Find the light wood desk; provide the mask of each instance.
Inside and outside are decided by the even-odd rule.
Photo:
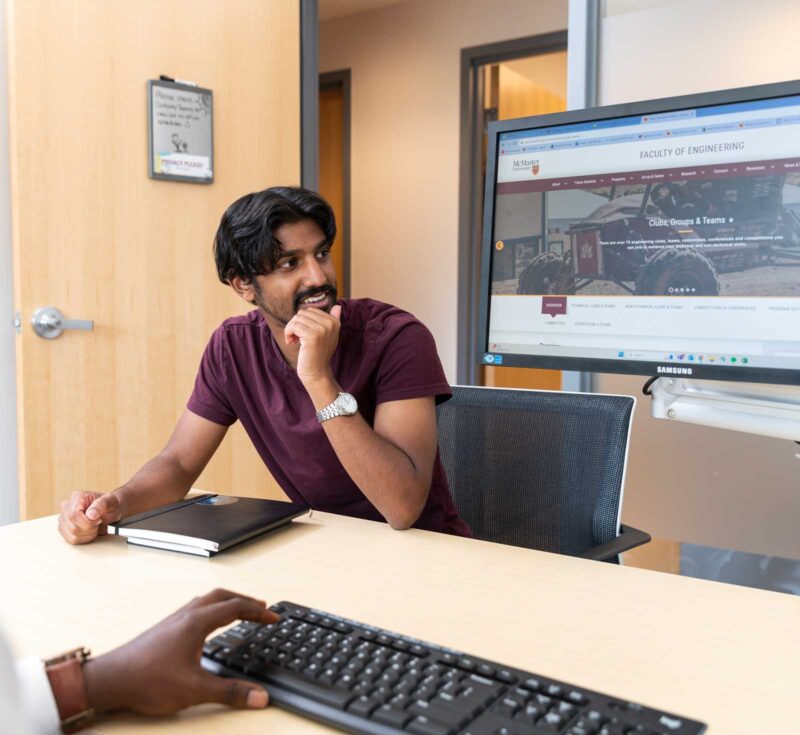
[[[219,585],[272,601],[290,600],[707,722],[710,735],[755,735],[790,732],[797,727],[800,684],[800,598],[418,531],[395,532],[385,525],[315,512],[314,517],[210,559],[129,546],[116,536],[86,546],[70,547],[57,535],[55,517],[0,528],[1,575],[0,617],[19,655],[50,655],[83,643],[99,654],[122,643],[197,595]],[[328,732],[327,728],[274,708],[263,711],[233,711],[205,705],[175,717],[156,720],[117,714],[96,727],[99,733],[227,733],[269,735]]]

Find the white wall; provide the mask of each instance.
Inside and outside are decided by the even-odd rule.
[[[790,442],[651,419],[649,401],[641,396],[633,434],[624,513],[626,522],[643,527],[655,536],[800,559],[800,461],[794,456],[800,447]],[[800,2],[787,0],[605,0],[601,25],[599,76],[599,105],[611,104],[800,78],[800,55],[796,44],[800,31]],[[595,390],[639,395],[644,379],[602,375],[595,381]]]
[[[0,0],[0,525],[18,520],[18,506],[15,372],[13,314],[12,253],[10,210],[10,194],[7,67],[6,0]]]
[[[352,74],[352,295],[367,296],[393,303],[414,313],[432,330],[449,380],[456,380],[460,94],[460,53],[462,48],[566,29],[567,0],[435,0],[416,0],[387,8],[324,22],[320,25],[320,72],[351,68]]]

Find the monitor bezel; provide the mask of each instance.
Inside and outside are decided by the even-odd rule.
[[[766,368],[735,366],[720,366],[696,363],[679,365],[651,361],[495,353],[489,351],[489,319],[491,304],[491,282],[492,234],[494,230],[494,203],[498,164],[497,145],[499,134],[578,123],[666,112],[800,95],[800,79],[768,84],[576,110],[537,116],[490,122],[488,128],[486,179],[484,200],[479,309],[479,351],[474,357],[478,365],[493,366],[483,360],[486,353],[502,355],[502,367],[521,367],[592,372],[792,385],[800,385],[800,369]],[[668,369],[659,372],[659,367]],[[670,368],[685,368],[679,371]]]

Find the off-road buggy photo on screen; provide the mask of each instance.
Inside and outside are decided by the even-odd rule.
[[[720,293],[719,275],[770,265],[800,265],[800,218],[795,210],[785,206],[783,194],[786,175],[769,175],[662,182],[626,188],[609,187],[596,191],[609,199],[583,219],[570,225],[556,250],[549,242],[520,273],[517,289],[518,294],[573,294],[595,282],[612,282],[628,293],[638,295],[672,295],[715,296]]]

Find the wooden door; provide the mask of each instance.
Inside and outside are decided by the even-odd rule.
[[[295,0],[227,0],[223,2],[180,2],[139,0],[47,2],[9,2],[8,9],[12,203],[15,306],[23,323],[16,343],[20,461],[20,516],[24,519],[56,512],[59,502],[76,489],[107,491],[119,485],[164,445],[189,396],[202,351],[213,329],[226,317],[246,310],[246,305],[217,280],[211,253],[211,241],[224,208],[242,194],[276,184],[298,183],[300,170],[299,5]],[[154,181],[147,176],[146,81],[162,74],[191,80],[214,91],[215,183],[208,185]],[[281,493],[237,424],[197,484],[221,492],[280,498]],[[35,309],[49,305],[59,308],[67,318],[94,319],[92,332],[68,331],[50,342],[34,335],[29,322]]]
[[[350,245],[347,239],[347,220],[349,213],[346,208],[346,190],[349,183],[346,174],[347,163],[346,158],[349,148],[346,139],[347,132],[346,117],[349,113],[346,109],[345,81],[335,81],[328,83],[321,83],[319,93],[319,192],[331,205],[336,216],[337,226],[337,235],[332,252],[332,256],[337,278],[338,296],[345,297],[349,296],[349,275],[346,271],[349,259],[345,254]]]

